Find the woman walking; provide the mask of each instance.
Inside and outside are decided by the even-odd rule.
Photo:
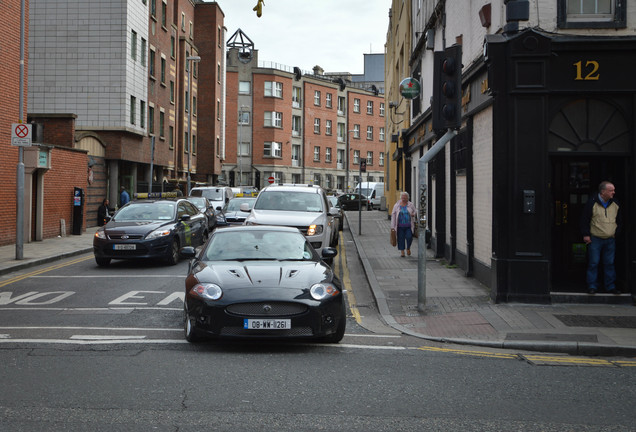
[[[412,243],[413,237],[414,224],[416,223],[417,211],[413,203],[409,201],[409,194],[406,192],[402,192],[400,200],[394,205],[391,216],[391,229],[397,231],[397,246],[401,257],[405,257],[404,249],[410,257],[411,253],[410,248]]]

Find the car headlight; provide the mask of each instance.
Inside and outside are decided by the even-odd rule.
[[[102,229],[100,229],[95,233],[95,237],[101,239],[107,239],[107,237],[104,230]]]
[[[219,300],[223,294],[222,289],[218,285],[210,283],[198,283],[192,288],[191,288],[190,292],[195,295],[202,298],[212,300]]]
[[[313,224],[309,226],[307,230],[307,235],[309,236],[318,235],[322,234],[323,230],[323,226],[321,225],[319,225]]]
[[[171,232],[170,230],[165,228],[161,228],[151,232],[151,233],[146,236],[146,239],[150,240],[153,239],[168,236],[172,233]]]
[[[337,295],[340,291],[332,284],[326,283],[321,283],[315,284],[310,288],[310,293],[312,297],[316,300],[323,300],[330,297]]]

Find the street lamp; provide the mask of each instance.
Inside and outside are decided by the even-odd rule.
[[[351,132],[355,132],[355,130],[349,130],[347,131],[346,152],[346,166],[345,187],[345,193],[349,192],[348,187],[349,189],[349,176],[350,154],[350,134]]]
[[[188,136],[186,144],[188,149],[188,153],[187,180],[187,187],[185,195],[189,195],[191,183],[191,164],[192,140],[191,125],[192,101],[191,87],[192,75],[192,71],[193,65],[188,63],[189,70],[188,79],[188,100],[187,102],[189,107],[188,114]],[[185,61],[189,63],[193,62],[197,63],[201,60],[201,56],[188,56]]]

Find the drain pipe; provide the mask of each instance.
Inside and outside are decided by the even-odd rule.
[[[427,217],[426,212],[428,199],[427,192],[428,189],[427,184],[427,163],[440,152],[450,140],[456,136],[458,131],[449,129],[418,161],[418,169],[421,212],[422,216],[420,220],[415,223],[419,223],[418,231],[420,232],[418,239],[418,297],[417,310],[424,313],[426,302],[426,238],[425,231],[427,224]],[[423,226],[424,230],[420,230]]]

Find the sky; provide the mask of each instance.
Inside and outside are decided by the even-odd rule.
[[[311,71],[315,65],[319,65],[326,72],[349,72],[353,74],[362,74],[364,70],[364,54],[375,53],[383,53],[388,26],[388,13],[391,6],[391,0],[264,0],[260,19],[253,10],[259,0],[216,0],[225,15],[224,21],[228,34],[228,40],[239,27],[252,41],[258,51],[259,62],[272,62],[292,67],[297,66],[304,71]]]

